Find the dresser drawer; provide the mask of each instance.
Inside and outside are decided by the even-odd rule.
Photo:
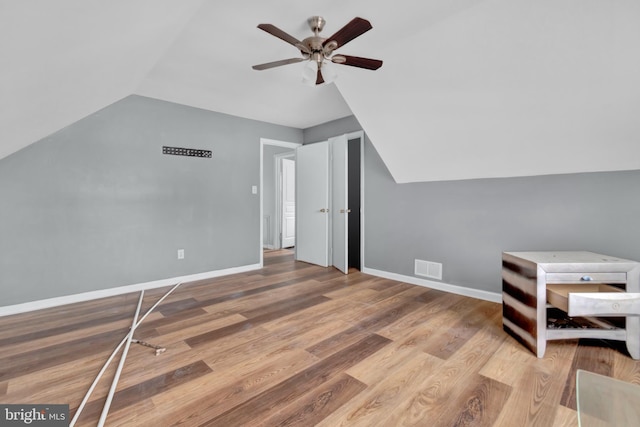
[[[596,283],[626,283],[627,279],[627,275],[623,272],[609,273],[603,273],[546,273],[546,283],[587,283],[591,282]]]
[[[604,284],[592,283],[585,283],[583,284],[547,284],[547,301],[552,305],[566,312],[570,316],[613,316],[640,315],[640,293],[627,293],[618,288]]]

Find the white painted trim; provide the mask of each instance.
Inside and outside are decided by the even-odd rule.
[[[172,285],[179,282],[184,283],[208,279],[260,269],[260,263],[242,266],[171,278],[158,280],[149,282],[106,289],[59,297],[0,307],[0,317],[70,304],[114,296],[151,289],[159,288]]]
[[[264,265],[263,246],[263,217],[264,213],[263,204],[263,194],[264,176],[263,178],[264,145],[269,145],[295,149],[303,144],[276,140],[264,138],[260,138],[259,173],[259,216],[260,220],[258,241],[259,259],[259,265],[261,269]]]
[[[368,268],[364,267],[362,272],[371,275],[416,285],[460,295],[498,303],[502,303],[502,293],[497,293],[469,288],[445,283],[432,281],[404,275]]]

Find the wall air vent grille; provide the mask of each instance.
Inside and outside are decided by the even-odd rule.
[[[440,263],[433,262],[415,259],[415,275],[422,276],[438,280],[442,280],[442,264]]]
[[[163,146],[163,154],[172,155],[187,156],[191,157],[212,158],[212,151],[209,150],[195,149],[176,147]]]

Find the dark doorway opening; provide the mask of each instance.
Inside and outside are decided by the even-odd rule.
[[[361,138],[348,140],[348,206],[351,211],[348,217],[348,267],[361,270],[361,197]]]

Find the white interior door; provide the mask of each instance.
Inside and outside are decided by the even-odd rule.
[[[331,214],[332,222],[331,226],[332,234],[332,265],[344,273],[348,274],[348,216],[349,212],[348,205],[348,143],[345,135],[328,140],[332,150],[331,169]]]
[[[326,267],[329,265],[329,147],[328,141],[300,146],[296,150],[296,200],[297,204],[296,221],[296,259]]]
[[[287,248],[295,245],[295,227],[296,213],[295,190],[295,161],[291,159],[283,158],[282,161],[282,221],[281,231],[282,235],[281,248]]]

